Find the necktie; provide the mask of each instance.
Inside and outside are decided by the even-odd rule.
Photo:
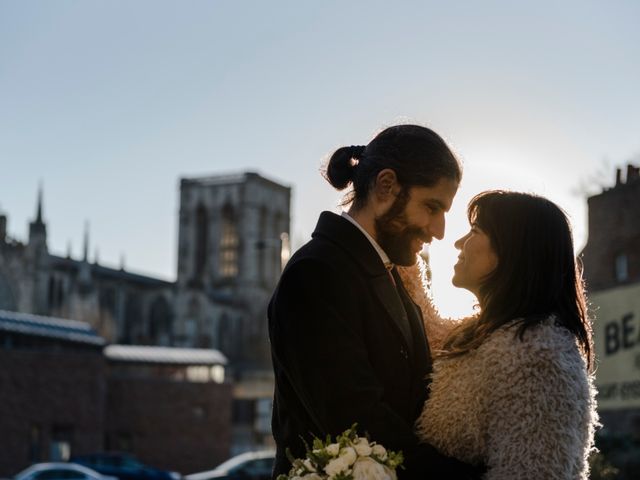
[[[397,283],[395,278],[393,274],[393,272],[395,269],[395,265],[391,263],[387,263],[386,265],[385,263],[385,268],[386,268],[390,278],[394,286],[397,288]]]

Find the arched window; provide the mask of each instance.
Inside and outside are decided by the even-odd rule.
[[[17,310],[16,296],[14,293],[12,285],[15,285],[15,282],[12,282],[0,269],[0,309],[9,310]]]
[[[231,324],[231,320],[229,316],[224,312],[219,319],[218,328],[218,343],[218,349],[222,352],[229,358],[233,352],[231,351],[233,342]]]
[[[65,292],[63,279],[58,279],[57,284],[57,294],[56,303],[58,308],[60,308],[63,304],[65,300]]]
[[[121,337],[120,342],[126,344],[132,344],[139,343],[143,340],[142,329],[143,323],[141,298],[136,292],[128,292],[125,302],[125,312],[123,330],[121,333]]]
[[[227,204],[222,208],[222,219],[220,243],[220,252],[219,273],[222,278],[232,278],[238,275],[238,247],[239,241],[237,227],[237,222],[235,212],[231,205]]]
[[[282,234],[286,231],[284,223],[284,215],[279,211],[274,218],[274,229],[277,233],[276,238],[279,240],[278,245],[279,248],[274,248],[272,254],[272,262],[273,268],[271,271],[272,281],[277,282],[281,272],[283,263],[282,260],[283,238]]]
[[[50,314],[52,310],[56,308],[56,298],[57,294],[56,289],[56,281],[55,277],[51,276],[49,277],[48,290],[48,301],[50,312]]]
[[[149,333],[151,342],[158,345],[169,345],[171,340],[172,316],[171,306],[163,296],[160,296],[155,299],[151,305],[150,310]]]
[[[266,273],[267,269],[266,262],[266,252],[268,252],[269,247],[267,235],[267,210],[265,206],[260,207],[259,220],[258,240],[256,246],[258,254],[258,278],[260,282],[266,280]]]
[[[615,273],[616,281],[621,282],[627,281],[629,276],[628,273],[628,258],[626,253],[619,253],[615,258]]]
[[[195,223],[195,239],[194,274],[196,278],[201,278],[206,268],[208,256],[208,220],[206,208],[201,204],[196,208]]]

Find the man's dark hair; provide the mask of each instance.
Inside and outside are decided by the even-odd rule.
[[[352,188],[345,197],[343,204],[354,202],[354,207],[359,208],[363,206],[379,172],[385,169],[392,169],[395,173],[399,184],[405,190],[412,186],[433,186],[442,178],[451,179],[460,182],[462,175],[462,169],[459,161],[441,137],[429,128],[416,125],[398,125],[387,128],[378,134],[368,145],[343,147],[335,151],[328,162],[324,176],[337,190],[342,190],[352,184]]]

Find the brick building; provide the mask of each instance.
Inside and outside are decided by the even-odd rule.
[[[211,469],[229,457],[231,442],[231,427],[232,385],[224,382],[224,367],[226,359],[220,352],[213,350],[117,345],[109,345],[104,351],[108,363],[105,438],[105,450],[132,451],[143,461],[154,466],[187,474]]]
[[[45,459],[63,459],[70,453],[88,453],[102,448],[103,437],[106,382],[104,361],[102,351],[105,341],[85,323],[0,311],[0,436],[2,447],[0,451],[0,477],[12,475],[32,463]]]
[[[70,456],[100,452],[111,448],[131,452],[145,463],[185,473],[211,468],[228,457],[231,446],[231,423],[232,385],[224,382],[225,356],[214,350],[114,345],[104,348],[105,340],[87,323],[0,310],[0,477],[9,477],[31,464],[42,461],[65,460]]]
[[[597,365],[596,376],[596,385],[598,389],[598,408],[603,428],[600,434],[603,438],[620,437],[621,445],[633,442],[640,446],[640,169],[629,164],[625,179],[621,170],[617,170],[615,185],[588,199],[589,215],[588,242],[582,253],[585,278],[594,319],[594,339]],[[640,468],[636,451],[617,459],[618,464],[633,469]],[[628,476],[620,478],[637,478]]]

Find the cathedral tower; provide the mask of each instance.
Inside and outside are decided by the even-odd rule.
[[[271,369],[266,326],[266,306],[281,273],[284,258],[287,254],[290,219],[290,189],[250,171],[242,174],[182,179],[180,185],[180,207],[177,286],[179,294],[177,332],[179,341],[186,345],[219,348],[239,370]]]

